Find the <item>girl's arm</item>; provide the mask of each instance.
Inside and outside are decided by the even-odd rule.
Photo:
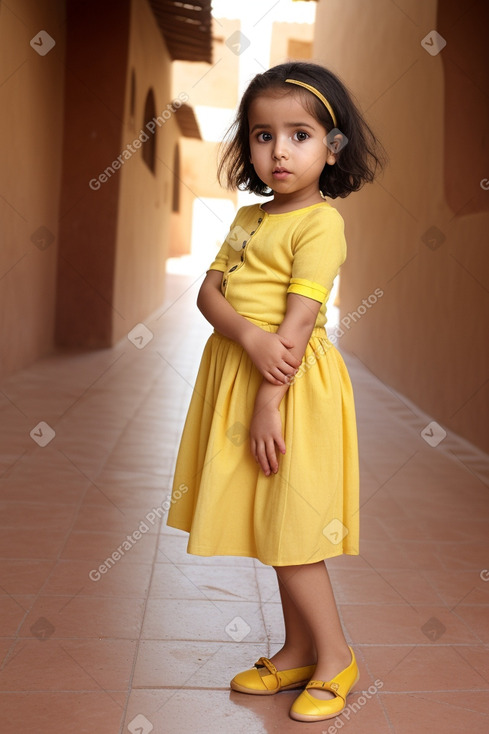
[[[264,380],[256,394],[254,412],[250,428],[251,451],[255,459],[260,465],[266,476],[278,472],[278,464],[276,448],[285,455],[285,443],[283,439],[281,417],[279,411],[280,404],[291,383],[278,386]],[[295,345],[289,351],[302,362],[306,347],[312,333],[321,304],[317,301],[297,294],[288,294],[286,315],[277,332],[291,341]]]
[[[268,333],[239,314],[235,310],[222,294],[220,289],[222,277],[221,271],[209,270],[199,291],[197,302],[197,306],[204,316],[218,332],[241,345],[246,351],[255,365],[266,380],[274,386],[288,384],[288,379],[293,376],[300,365],[300,361],[293,352],[294,342],[284,333]]]

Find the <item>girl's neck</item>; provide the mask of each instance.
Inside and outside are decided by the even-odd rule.
[[[324,199],[318,189],[317,192],[302,196],[298,196],[274,193],[273,199],[262,205],[262,209],[268,213],[273,214],[285,213],[308,207],[319,203],[323,203]]]

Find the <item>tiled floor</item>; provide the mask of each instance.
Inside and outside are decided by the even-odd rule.
[[[356,394],[362,467],[361,556],[336,558],[329,563],[345,629],[359,659],[361,675],[344,716],[321,724],[300,724],[287,718],[295,691],[264,698],[231,693],[227,685],[233,674],[280,647],[283,630],[274,571],[251,559],[227,558],[204,559],[186,555],[186,535],[168,528],[153,510],[165,506],[177,444],[200,354],[209,330],[194,307],[197,286],[187,277],[172,275],[165,308],[147,324],[155,337],[136,330],[135,345],[126,339],[113,350],[53,356],[6,380],[0,394],[2,441],[0,490],[1,734],[163,733],[168,734],[231,734],[298,731],[361,734],[421,734],[489,731],[489,466],[487,457],[450,434],[434,448],[419,435],[430,420],[374,378],[353,355],[346,357]],[[240,642],[225,631],[236,616],[251,628]],[[97,570],[117,548],[121,548],[115,565]]]

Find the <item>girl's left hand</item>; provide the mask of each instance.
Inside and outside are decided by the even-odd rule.
[[[286,450],[284,439],[282,435],[282,423],[280,413],[277,407],[267,406],[255,411],[250,426],[250,441],[251,451],[256,461],[260,466],[266,476],[278,472],[278,462],[276,448],[284,455]]]

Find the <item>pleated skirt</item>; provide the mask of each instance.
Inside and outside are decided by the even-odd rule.
[[[279,456],[279,473],[266,477],[250,453],[249,430],[256,393],[263,379],[244,350],[235,342],[215,332],[210,336],[203,353],[178,452],[167,525],[189,532],[188,553],[202,556],[240,556],[256,558],[265,564],[277,566],[307,564],[342,554],[359,554],[359,482],[357,438],[354,399],[350,379],[341,355],[328,339],[322,327],[313,331],[300,369],[279,406],[287,453]],[[277,327],[259,322],[267,331],[276,331]]]

